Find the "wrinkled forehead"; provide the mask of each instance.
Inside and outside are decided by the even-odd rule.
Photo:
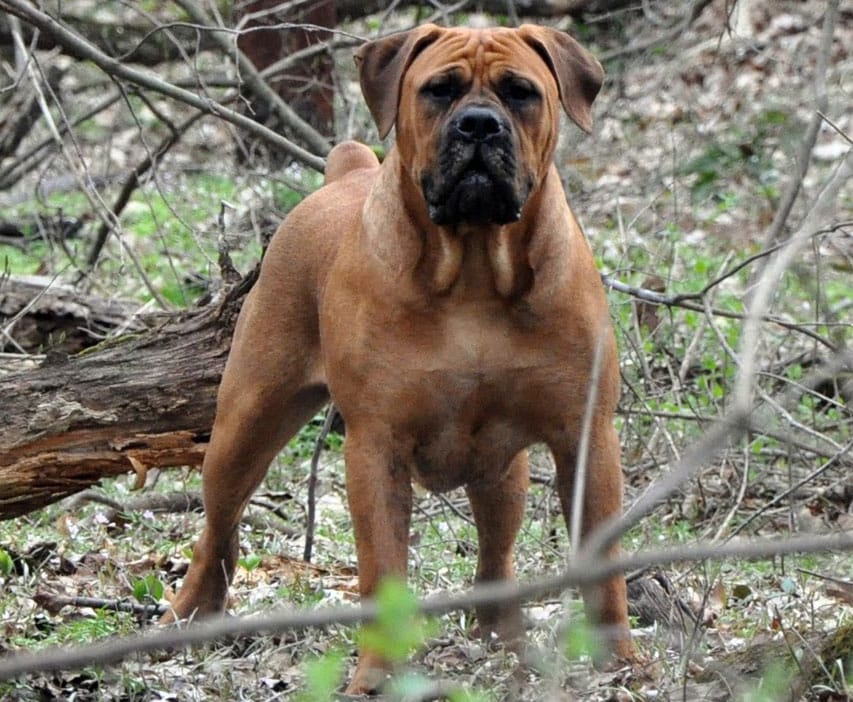
[[[449,28],[442,31],[439,38],[424,49],[412,63],[410,74],[420,77],[424,82],[434,75],[456,69],[461,70],[464,77],[492,81],[510,71],[544,81],[549,80],[550,72],[542,57],[511,28],[470,29],[464,28]]]

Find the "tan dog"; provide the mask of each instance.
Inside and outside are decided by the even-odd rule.
[[[244,508],[277,452],[331,397],[346,421],[346,484],[356,538],[361,594],[370,597],[382,576],[406,574],[413,480],[436,492],[465,486],[479,533],[478,581],[513,579],[512,551],[523,516],[528,478],[527,446],[544,441],[555,455],[558,488],[565,516],[569,513],[576,459],[596,343],[603,338],[603,357],[590,439],[582,524],[584,534],[620,511],[622,485],[618,442],[612,423],[620,379],[604,293],[588,245],[567,203],[553,161],[561,106],[584,131],[591,128],[591,107],[604,75],[598,62],[566,34],[543,28],[466,30],[427,26],[366,44],[357,54],[363,92],[383,138],[396,123],[396,144],[381,166],[368,148],[352,142],[339,145],[329,155],[325,186],[294,209],[272,240],[257,283],[242,309],[219,393],[218,412],[203,469],[206,524],[173,611],[181,617],[222,611],[238,554],[237,527]],[[617,656],[631,657],[624,578],[616,577],[583,594],[592,618],[618,632],[611,644]],[[483,608],[477,612],[482,632],[516,643],[524,636],[519,607],[515,604]],[[349,694],[374,691],[388,665],[376,653],[363,649]]]

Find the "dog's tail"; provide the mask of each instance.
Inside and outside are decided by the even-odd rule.
[[[379,163],[378,158],[370,148],[358,142],[352,141],[345,141],[333,147],[327,158],[325,170],[325,183],[328,184],[339,179],[350,172],[358,169],[378,167]]]

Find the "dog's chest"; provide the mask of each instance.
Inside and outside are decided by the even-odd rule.
[[[361,359],[360,368],[351,367],[349,379],[360,378],[359,392],[341,399],[345,418],[358,422],[363,414],[379,420],[392,434],[396,461],[409,467],[414,479],[429,489],[441,491],[472,482],[497,479],[519,451],[559,430],[565,407],[572,394],[570,349],[543,325],[522,316],[516,318],[496,310],[470,306],[412,319],[401,318],[389,325],[369,325],[348,357]]]
[[[386,401],[400,409],[392,418],[391,425],[396,460],[408,467],[417,482],[434,491],[442,491],[473,482],[498,479],[516,453],[540,439],[542,417],[539,407],[531,402],[533,377],[524,378],[522,372],[484,373],[452,371],[412,374],[409,382],[390,389]]]

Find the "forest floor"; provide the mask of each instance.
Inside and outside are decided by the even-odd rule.
[[[765,238],[791,174],[805,127],[812,115],[824,2],[752,0],[734,35],[725,32],[725,2],[715,2],[678,37],[606,62],[608,78],[597,104],[592,138],[567,126],[556,158],[569,195],[603,271],[619,281],[671,294],[702,291],[706,283],[775,243]],[[850,556],[820,553],[756,561],[696,561],[631,575],[637,582],[655,580],[668,600],[688,614],[682,619],[652,623],[637,613],[634,632],[642,663],[632,668],[599,673],[585,653],[579,595],[573,591],[525,603],[532,654],[522,669],[516,656],[475,640],[471,612],[442,616],[419,651],[411,656],[392,699],[422,699],[435,680],[451,685],[451,699],[596,700],[853,700],[853,564]],[[204,517],[175,506],[186,493],[196,505],[201,482],[197,471],[177,468],[154,475],[142,492],[134,492],[132,475],[15,521],[0,522],[0,655],[49,646],[69,647],[136,631],[150,620],[131,613],[62,605],[57,596],[166,601],[179,584]],[[839,381],[819,397],[806,392],[784,413],[770,402],[766,429],[729,448],[622,540],[628,553],[667,545],[853,530],[852,397]],[[271,227],[318,178],[294,165],[279,173],[235,163],[231,130],[207,121],[159,165],[157,177],[123,215],[151,281],[177,306],[192,303],[218,274],[215,262],[223,200],[228,202],[228,237],[237,265],[247,271]],[[742,320],[676,307],[646,308],[624,293],[609,291],[625,382],[618,420],[629,506],[725,412],[736,369]],[[231,594],[234,614],[262,614],[276,607],[319,607],[357,602],[356,558],[345,495],[340,435],[328,435],[320,462],[312,563],[302,561],[311,456],[324,418],[318,416],[278,457],[241,526],[241,559]],[[251,636],[160,655],[140,654],[116,666],[30,675],[0,685],[3,700],[275,700],[306,692],[306,677],[340,654],[343,677],[354,670],[355,629],[333,626],[296,633]],[[848,223],[822,234],[784,278],[772,311],[848,347],[853,339],[850,311],[853,298],[853,193],[847,184],[831,224]],[[476,559],[476,536],[464,492],[416,495],[412,526],[410,584],[419,596],[464,590],[471,583]],[[842,5],[826,78],[830,123],[823,124],[790,222],[795,226],[850,145],[853,10]],[[528,510],[516,553],[519,579],[560,572],[569,544],[553,487],[551,456],[535,448]],[[768,325],[762,337],[760,388],[775,397],[793,386],[824,356],[819,343],[794,329]],[[6,214],[80,211],[87,205],[63,180],[59,162],[39,174],[43,195],[33,200],[35,174],[0,196]],[[140,126],[117,106],[78,134],[94,163],[132,164]],[[633,14],[570,29],[600,55],[666,31]],[[339,55],[341,134],[374,141],[346,50]],[[68,269],[61,246],[39,245],[21,250],[0,245],[0,259],[13,274],[57,275]],[[145,286],[111,241],[98,289],[149,305]],[[763,258],[722,280],[700,303],[739,314]],[[649,3],[665,14],[679,4]],[[186,229],[167,223],[177,211]]]

